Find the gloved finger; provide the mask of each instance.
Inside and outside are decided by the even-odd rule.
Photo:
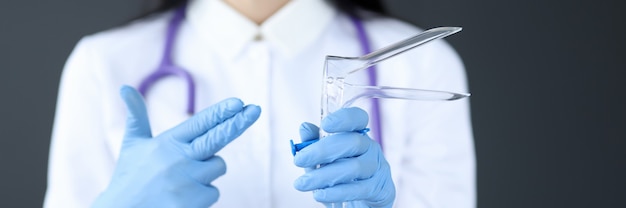
[[[300,125],[299,132],[301,139],[302,143],[303,142],[319,138],[319,127],[311,123],[305,122]]]
[[[190,158],[191,157],[198,160],[204,160],[212,156],[233,140],[239,136],[259,118],[261,111],[260,107],[255,105],[248,105],[240,112],[211,129],[207,133],[192,141],[191,146]]]
[[[191,177],[197,181],[202,184],[207,185],[211,184],[214,180],[226,173],[226,165],[224,161],[221,157],[217,156],[213,156],[207,160],[203,161],[192,160],[186,168],[186,170],[190,177]]]
[[[152,138],[151,130],[147,113],[146,107],[141,94],[136,90],[129,86],[124,85],[120,89],[120,94],[127,108],[127,115],[125,133],[125,138]]]
[[[201,195],[196,197],[203,198],[205,203],[197,207],[208,207],[214,204],[218,200],[220,195],[219,191],[216,187],[212,186],[208,186]]]
[[[319,202],[326,203],[341,202],[348,201],[363,200],[373,204],[391,204],[395,195],[395,187],[392,181],[378,177],[374,177],[372,178],[345,184],[341,184],[331,187],[317,190],[313,192],[315,200]]]
[[[366,152],[373,142],[368,136],[355,132],[343,132],[330,135],[313,144],[312,144],[301,150],[294,156],[294,162],[297,167],[311,167],[320,164],[326,164],[342,158],[356,157]]]
[[[159,181],[151,181],[155,186],[149,186],[153,188],[143,188],[141,192],[129,195],[130,198],[139,197],[136,199],[130,201],[143,200],[150,200],[145,202],[141,202],[131,207],[207,207],[217,201],[219,197],[219,192],[216,187],[199,183],[191,178],[183,172],[184,169],[181,170],[169,171],[162,171],[158,173],[162,176]],[[128,207],[130,204],[119,204],[118,206],[106,206],[109,207],[120,207],[119,205],[123,205],[122,207]],[[122,196],[125,191],[122,188],[120,196]],[[161,196],[164,198],[157,198]]]
[[[343,108],[336,111],[330,114],[322,120],[321,125],[323,130],[329,133],[334,133],[348,131],[356,131],[360,130],[365,129],[368,123],[369,118],[367,113],[363,110],[359,108],[355,107],[349,108]]]
[[[301,139],[302,142],[313,140],[315,139],[319,139],[319,134],[320,128],[315,125],[311,123],[305,122],[303,123],[302,123],[300,127],[299,132]],[[305,172],[308,172],[314,169],[314,167],[304,167]]]
[[[167,135],[177,141],[183,142],[187,143],[204,134],[209,130],[213,128],[217,125],[232,117],[243,110],[243,103],[240,99],[234,98],[228,98],[196,114],[187,120],[175,127],[165,132],[163,135]]]
[[[192,186],[184,187],[187,189],[183,199],[176,201],[180,203],[183,202],[186,204],[176,204],[171,206],[165,205],[162,207],[208,207],[215,203],[219,199],[219,195],[220,195],[219,191],[215,186],[209,185],[196,184]],[[184,194],[177,194],[182,196]],[[186,194],[190,192],[192,194]]]
[[[368,185],[363,181],[357,181],[357,182],[346,184],[342,184],[335,186],[323,189],[314,190],[313,194],[316,201],[324,203],[331,203],[348,201],[361,200],[365,199],[365,196],[370,194],[368,192],[370,191]]]
[[[323,166],[317,169],[312,170],[297,179],[294,184],[295,188],[300,191],[308,191],[327,188],[340,184],[350,183],[359,180],[367,179],[372,177],[378,168],[377,154],[373,151],[368,151],[359,157],[340,159],[332,163]]]

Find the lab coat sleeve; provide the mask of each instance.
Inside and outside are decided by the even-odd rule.
[[[108,184],[114,165],[114,160],[107,148],[102,125],[103,125],[102,74],[102,62],[93,54],[94,50],[88,37],[82,39],[77,45],[67,61],[61,78],[49,155],[48,184],[44,203],[44,207],[89,207],[91,203]]]
[[[388,151],[401,152],[400,156],[392,157],[395,165],[392,170],[397,187],[397,199],[394,207],[462,208],[472,208],[476,206],[475,167],[474,147],[470,115],[469,99],[446,102],[405,102],[400,115],[392,120],[384,121],[383,128],[402,133],[394,134],[385,141],[397,139],[403,143]],[[451,47],[441,41],[419,49],[427,53],[426,58],[421,58],[414,61],[420,63],[408,64],[421,68],[423,72],[417,74],[422,85],[428,89],[445,90],[460,92],[468,92],[465,71],[461,60]]]

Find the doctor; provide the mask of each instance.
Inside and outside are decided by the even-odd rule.
[[[191,74],[195,84],[194,117],[188,116],[188,84],[177,76],[166,77],[152,85],[145,95],[146,113],[136,100],[142,100],[132,88],[122,88],[123,102],[119,97],[119,86],[126,85],[138,87],[162,61],[168,24],[181,2],[164,2],[161,11],[127,25],[83,38],[78,44],[67,62],[61,82],[50,155],[48,188],[45,203],[46,207],[82,207],[122,199],[113,193],[130,193],[160,194],[176,187],[193,187],[185,190],[212,197],[195,205],[222,207],[318,207],[327,202],[355,200],[365,206],[425,207],[473,207],[475,202],[474,159],[468,100],[442,103],[381,101],[380,129],[372,129],[372,135],[381,131],[385,146],[381,149],[360,131],[373,122],[364,111],[373,108],[367,101],[337,112],[320,124],[326,131],[339,132],[337,137],[310,146],[293,157],[286,145],[289,139],[300,137],[304,140],[316,138],[317,126],[307,123],[296,129],[299,122],[319,120],[319,103],[321,71],[325,54],[356,56],[363,52],[348,14],[358,14],[364,25],[372,48],[378,48],[418,33],[419,29],[391,18],[354,8],[363,7],[379,11],[373,1],[268,0],[264,1],[195,0],[188,2],[171,51],[171,61]],[[467,92],[462,62],[451,47],[441,41],[428,44],[380,65],[376,79],[382,83],[391,82],[395,86]],[[331,163],[338,167],[304,172],[301,167],[309,168],[319,163]],[[158,177],[132,177],[143,171],[164,174]],[[230,122],[236,127],[226,132],[221,126]],[[185,145],[147,145],[174,141]],[[369,188],[392,184],[393,190]],[[148,200],[166,207],[166,201]],[[361,73],[361,80],[369,79],[368,73]],[[198,120],[204,121],[203,129],[196,126]],[[127,110],[132,117],[126,125]],[[323,191],[333,189],[345,194]],[[338,148],[334,146],[353,147],[357,149]],[[226,139],[215,143],[213,138]],[[189,198],[178,198],[189,203]]]

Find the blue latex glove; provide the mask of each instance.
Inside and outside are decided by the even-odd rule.
[[[128,110],[128,115],[126,123],[126,130],[119,157],[111,182],[105,191],[94,202],[93,207],[207,207],[216,202],[219,196],[218,190],[209,184],[214,180],[225,173],[226,167],[222,158],[213,155],[241,134],[258,119],[260,112],[260,107],[253,105],[244,106],[240,99],[230,98],[218,103],[202,111],[175,127],[153,138],[145,106],[141,95],[133,88],[124,85],[120,91]]]
[[[324,203],[350,202],[351,205],[359,207],[392,207],[395,197],[395,187],[390,174],[390,168],[382,153],[380,145],[371,139],[364,133],[358,132],[366,128],[368,121],[368,114],[360,108],[345,108],[332,113],[322,120],[321,127],[327,132],[332,134],[314,143],[299,151],[295,156],[294,161],[297,166],[306,168],[306,173],[295,181],[294,186],[299,191],[314,191],[314,198],[318,201]],[[309,123],[303,123],[300,128],[301,140],[306,141],[319,138],[319,127]],[[315,169],[317,164],[321,164],[321,168]]]

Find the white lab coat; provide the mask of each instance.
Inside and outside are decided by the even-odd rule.
[[[288,144],[290,139],[298,140],[298,126],[305,121],[319,124],[322,71],[325,55],[358,56],[361,50],[351,21],[323,1],[302,0],[289,3],[261,26],[257,26],[220,1],[192,1],[187,10],[187,17],[181,26],[174,50],[174,62],[191,73],[197,85],[196,98],[196,112],[228,97],[237,97],[248,103],[260,105],[262,109],[261,117],[249,130],[218,153],[227,163],[227,173],[213,183],[222,193],[214,207],[322,207],[313,198],[311,193],[296,191],[292,183],[304,171],[294,165]],[[166,27],[172,12],[147,18],[118,28],[85,37],[77,45],[65,67],[61,81],[50,152],[49,171],[45,207],[87,207],[107,186],[114,169],[124,131],[125,109],[118,93],[121,85],[136,86],[160,64]],[[395,207],[445,207],[462,208],[475,206],[475,165],[468,99],[450,102],[428,102],[393,100],[381,100],[381,109],[385,155],[390,165],[397,192]],[[461,61],[453,49],[443,41],[436,41],[381,63],[378,70],[378,82],[382,85],[463,92],[467,92],[465,72]],[[160,81],[149,90],[146,100],[154,136],[186,119],[186,87],[182,78],[170,77]],[[372,45],[375,49],[419,33],[420,29],[394,19],[375,17],[364,21]],[[356,105],[368,110],[370,102],[361,102]],[[365,80],[365,72],[355,75]]]

